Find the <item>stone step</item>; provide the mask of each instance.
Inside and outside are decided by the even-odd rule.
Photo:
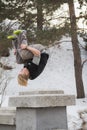
[[[34,94],[32,95],[37,94],[64,94],[64,91],[62,90],[49,90],[51,91],[47,90],[39,91],[41,90],[37,91],[29,91],[19,92],[19,95],[30,95]]]
[[[24,95],[14,96],[9,98],[9,106],[16,107],[14,106],[19,107],[28,107],[32,108],[47,107],[53,107],[64,106],[68,106],[75,105],[75,96],[73,95],[56,94],[37,94],[33,95]]]
[[[9,108],[0,108],[0,125],[15,125],[16,112],[16,108],[12,108],[8,107]]]

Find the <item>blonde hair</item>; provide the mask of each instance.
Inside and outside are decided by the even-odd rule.
[[[21,74],[19,74],[18,77],[18,84],[22,86],[27,86],[29,75]]]

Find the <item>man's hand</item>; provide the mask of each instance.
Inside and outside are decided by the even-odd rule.
[[[16,55],[16,49],[14,49],[14,55]]]
[[[21,49],[27,49],[27,45],[25,44],[21,44]]]
[[[40,56],[40,51],[32,47],[28,46],[25,44],[21,44],[21,49],[26,49],[30,51],[36,56]]]

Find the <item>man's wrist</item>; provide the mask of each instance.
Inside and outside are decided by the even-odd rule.
[[[29,49],[28,45],[27,47],[26,45],[26,49]]]

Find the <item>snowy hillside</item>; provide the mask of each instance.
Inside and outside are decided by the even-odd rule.
[[[76,96],[76,89],[74,73],[74,61],[73,57],[72,46],[71,42],[68,41],[72,40],[68,37],[63,36],[63,38],[59,41],[64,41],[60,43],[62,44],[50,48],[50,57],[44,71],[43,72],[39,77],[32,81],[30,79],[27,87],[22,87],[18,85],[17,80],[17,75],[20,70],[22,67],[22,65],[17,65],[15,62],[15,57],[13,53],[13,50],[10,51],[11,55],[7,58],[2,58],[1,61],[6,64],[11,65],[14,69],[6,71],[7,70],[2,70],[0,67],[0,84],[1,90],[0,88],[1,92],[4,85],[5,87],[6,83],[7,83],[7,87],[6,87],[4,95],[6,95],[7,95],[6,97],[4,96],[2,106],[6,106],[8,102],[8,100],[7,96],[13,95],[17,95],[20,91],[41,90],[64,90],[65,93],[70,94],[75,94]],[[82,99],[77,99],[77,101],[76,106],[68,107],[67,110],[68,120],[69,130],[78,130],[80,127],[81,129],[82,119],[79,118],[78,111],[81,110],[87,109],[87,103],[86,98]],[[83,78],[85,90],[86,96],[87,94],[87,63],[85,63],[83,69]],[[81,48],[81,52],[82,60],[87,59],[87,52]],[[82,44],[84,45],[82,38],[79,38],[80,44]],[[85,115],[86,117],[84,118],[87,118],[87,113]],[[3,78],[4,76],[4,80]],[[7,79],[7,82],[6,81]],[[2,81],[4,82],[1,82]]]

